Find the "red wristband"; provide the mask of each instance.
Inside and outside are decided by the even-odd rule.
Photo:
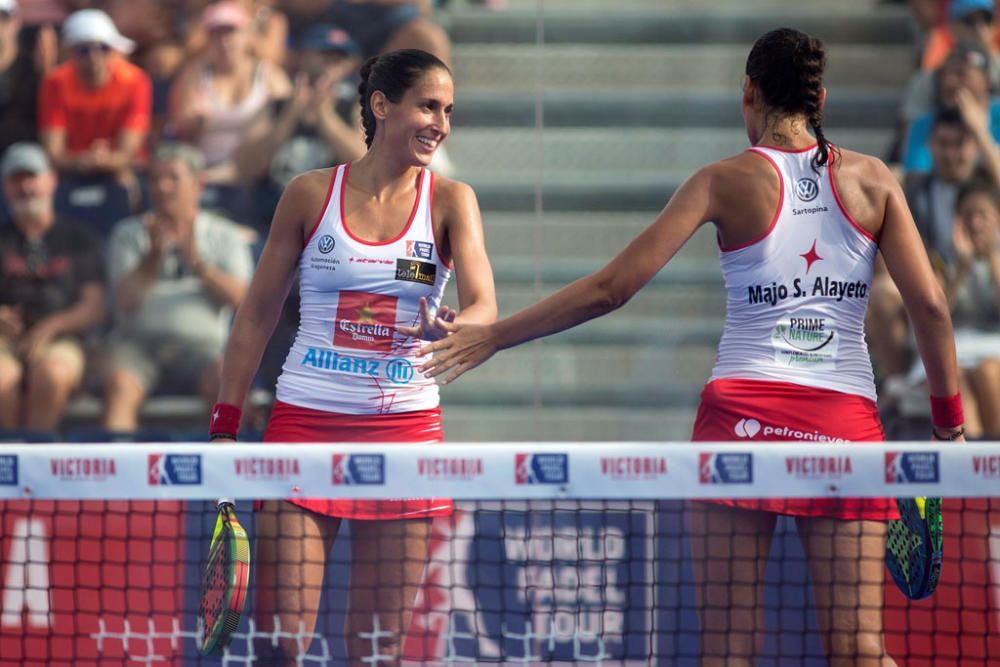
[[[942,397],[930,396],[931,413],[933,425],[945,428],[954,428],[960,426],[964,423],[964,418],[960,392],[950,397]]]
[[[210,437],[218,435],[230,436],[235,438],[239,430],[240,422],[242,415],[242,410],[238,407],[230,404],[222,403],[216,403],[212,411],[209,432]]]

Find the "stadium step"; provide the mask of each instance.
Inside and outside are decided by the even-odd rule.
[[[606,45],[546,44],[543,50],[536,50],[519,43],[478,44],[474,46],[456,45],[454,52],[458,107],[463,95],[478,89],[501,90],[563,89],[643,91],[697,88],[738,92],[742,83],[749,41],[731,45],[688,43],[676,45]],[[871,89],[900,91],[913,67],[913,49],[907,44],[895,46],[889,41],[867,44],[833,45],[830,50],[824,83],[835,90],[848,89]]]
[[[445,439],[449,442],[488,441],[654,441],[656,442],[689,440],[695,416],[694,407],[614,407],[593,407],[583,410],[572,407],[556,407],[543,404],[539,407],[526,406],[478,407],[452,403],[446,396],[443,401]]]

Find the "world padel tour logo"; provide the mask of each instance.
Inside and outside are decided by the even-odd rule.
[[[419,476],[429,479],[452,480],[469,480],[479,478],[483,475],[483,458],[429,457],[418,459],[417,463]]]
[[[18,485],[18,459],[16,455],[0,455],[0,485]]]
[[[923,483],[939,483],[940,477],[939,452],[898,452],[890,451],[885,453],[885,483],[890,484]]]
[[[260,480],[265,481],[286,481],[301,474],[299,460],[295,458],[263,457],[250,457],[234,460],[234,466],[236,475],[248,481]]]
[[[342,347],[389,352],[392,348],[393,338],[396,323],[397,297],[360,292],[340,291],[332,344]]]
[[[978,455],[972,457],[972,463],[973,473],[977,476],[989,479],[1000,479],[1000,455]],[[2,483],[2,461],[0,461],[0,483]]]
[[[383,485],[385,481],[385,454],[332,454],[332,485]]]
[[[515,483],[519,485],[528,484],[563,484],[568,482],[568,454],[526,454],[520,453],[515,455]]]
[[[749,484],[753,482],[753,459],[751,453],[733,453],[729,452],[717,453],[703,453],[699,453],[699,483],[704,484]]]
[[[114,458],[106,457],[61,457],[50,459],[50,467],[52,476],[62,481],[103,481],[117,475],[116,463]]]
[[[202,481],[201,454],[149,454],[148,459],[148,484],[157,486],[162,485],[200,485]]]
[[[602,475],[611,479],[620,480],[658,479],[667,476],[667,460],[663,457],[638,456],[634,457],[601,457],[600,464]]]
[[[406,255],[409,257],[415,257],[428,260],[432,259],[433,244],[429,242],[415,241],[406,241]]]

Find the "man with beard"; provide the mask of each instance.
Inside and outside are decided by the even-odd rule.
[[[8,148],[0,165],[0,176],[13,223],[0,227],[0,428],[52,433],[58,427],[69,399],[83,378],[85,358],[81,337],[104,320],[105,310],[103,265],[96,241],[80,226],[57,219],[52,203],[57,179],[40,145],[20,142]]]

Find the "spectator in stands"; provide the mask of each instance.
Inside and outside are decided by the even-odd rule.
[[[951,306],[956,335],[956,346],[965,388],[966,428],[971,438],[1000,439],[1000,311],[1000,194],[994,182],[974,180],[961,189],[956,204],[956,221],[953,238],[956,260],[948,268],[945,278],[945,291]]]
[[[83,227],[59,219],[54,210],[53,201],[57,178],[41,146],[31,143],[17,143],[7,149],[0,164],[0,176],[13,223],[0,227],[0,429],[22,428],[40,432],[54,432],[61,421],[69,398],[82,381],[85,364],[82,336],[105,319],[104,268],[97,243]]]
[[[985,115],[987,126],[995,142],[1000,140],[1000,101],[991,98],[988,75],[989,65],[988,56],[978,45],[963,43],[956,47],[937,75],[937,92],[934,109],[917,116],[908,128],[904,156],[904,169],[908,176],[928,172],[933,164],[928,143],[935,116],[940,109],[958,109],[965,118]]]
[[[268,224],[286,184],[297,174],[355,160],[364,155],[365,147],[361,131],[360,107],[357,103],[357,76],[360,48],[345,31],[334,25],[317,24],[301,34],[297,43],[297,68],[294,92],[290,98],[277,101],[261,110],[243,135],[235,154],[235,160],[241,182],[255,187],[255,216],[261,224]]]
[[[1000,151],[987,130],[984,114],[972,115],[968,124],[959,111],[953,109],[940,111],[935,118],[930,143],[933,165],[931,172],[913,178],[906,192],[907,200],[932,262],[939,271],[955,260],[952,241],[955,205],[959,190],[976,176],[1000,182]],[[914,351],[908,322],[901,295],[882,265],[873,278],[867,322],[872,333],[869,340],[887,400],[906,385],[902,378],[910,368]]]
[[[283,0],[282,5],[291,20],[293,35],[297,35],[307,27],[315,23],[331,23],[342,27],[359,43],[364,58],[400,49],[413,48],[429,52],[450,66],[451,54],[451,43],[446,32],[430,19],[432,8],[431,0],[357,0],[353,2],[331,2],[327,0]]]
[[[232,222],[200,209],[199,202],[204,161],[197,149],[188,145],[164,143],[155,152],[150,170],[149,182],[152,211],[123,221],[113,229],[108,252],[109,277],[113,288],[116,319],[108,344],[108,360],[104,375],[105,401],[104,427],[113,432],[131,432],[137,430],[139,411],[146,397],[158,387],[198,394],[211,401],[217,394],[221,356],[227,337],[231,314],[244,296],[252,271],[251,253],[242,232]]]
[[[285,64],[286,50],[288,42],[289,25],[287,17],[271,0],[239,0],[249,19],[248,42],[251,52],[258,58],[280,65]],[[185,49],[190,54],[197,54],[203,51],[207,42],[207,34],[202,25],[194,24],[187,28],[185,38]],[[185,3],[185,14],[199,14],[210,3],[205,0],[178,0]]]
[[[37,141],[36,102],[41,79],[49,68],[54,64],[57,50],[54,32],[51,27],[29,31],[23,30],[17,0],[0,0],[0,154],[16,142]]]
[[[134,168],[139,164],[150,121],[151,87],[149,76],[122,56],[133,51],[134,43],[120,34],[108,14],[96,9],[84,9],[69,15],[62,27],[63,44],[71,56],[70,60],[54,70],[44,79],[39,97],[38,116],[42,142],[57,170],[65,175],[111,176],[124,184],[134,185]]]
[[[989,54],[1000,54],[1000,32],[994,22],[995,13],[995,0],[951,0],[947,10],[947,21],[942,21],[929,34],[924,50],[921,64],[923,69],[929,71],[937,68],[944,62],[955,45],[964,41],[978,42]]]
[[[254,56],[249,49],[249,18],[243,6],[235,0],[224,0],[209,5],[203,13],[202,24],[208,33],[208,48],[205,55],[195,60],[182,72],[171,93],[170,114],[173,129],[179,137],[198,146],[206,159],[206,182],[210,189],[205,205],[224,209],[232,215],[243,215],[248,203],[237,185],[237,170],[233,159],[235,151],[252,120],[274,100],[287,97],[292,90],[287,76],[279,66]]]

